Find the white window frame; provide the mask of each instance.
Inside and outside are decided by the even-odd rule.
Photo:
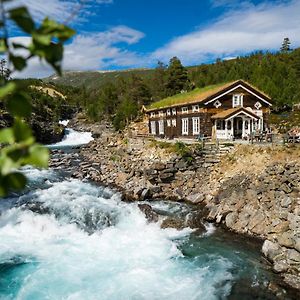
[[[183,114],[187,114],[188,112],[188,107],[182,107],[182,112]]]
[[[164,133],[164,120],[160,120],[158,121],[159,129],[159,135],[163,135]]]
[[[193,135],[197,135],[200,134],[200,117],[193,117],[192,119],[193,131]]]
[[[176,119],[172,119],[172,121],[171,122],[173,127],[176,127],[177,125],[177,120]]]
[[[154,118],[155,116],[155,112],[151,112],[150,115],[151,118]]]
[[[171,127],[171,120],[169,119],[167,119],[167,127]]]
[[[187,118],[183,118],[182,121],[182,135],[188,135],[189,131],[189,119]]]
[[[171,114],[171,110],[169,109],[168,108],[166,112],[167,116],[170,116]]]
[[[163,111],[159,111],[159,117],[163,117],[164,116],[164,112]]]
[[[156,135],[156,121],[152,121],[150,122],[151,134]]]
[[[238,107],[243,107],[243,95],[241,94],[233,94],[232,99],[232,106],[233,108]]]
[[[172,115],[176,115],[177,113],[176,108],[172,108]]]
[[[193,114],[195,112],[199,112],[199,108],[200,110],[199,105],[194,105],[193,104],[192,109]]]

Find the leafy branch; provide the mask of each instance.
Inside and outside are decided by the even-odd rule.
[[[0,29],[2,33],[0,37],[0,57],[7,57],[12,68],[8,74],[12,74],[17,71],[21,71],[26,68],[30,59],[36,57],[44,61],[54,69],[56,73],[61,74],[61,67],[63,56],[63,44],[72,37],[75,33],[71,28],[48,18],[44,19],[40,25],[35,23],[26,7],[17,7],[6,11],[3,3],[9,0],[0,0]],[[3,76],[4,72],[0,73],[0,101],[5,103],[6,108],[14,119],[12,127],[6,128],[0,130],[0,196],[5,196],[9,191],[23,189],[26,184],[26,179],[24,175],[17,171],[21,166],[30,165],[37,167],[47,167],[49,154],[48,149],[36,143],[31,130],[25,120],[31,113],[31,108],[30,97],[26,92],[23,87],[13,80],[9,80],[8,76]],[[10,44],[8,33],[8,24],[12,22],[22,31],[31,38],[31,42],[27,45],[12,42]]]

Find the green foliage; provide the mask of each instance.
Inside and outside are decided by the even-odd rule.
[[[149,103],[149,107],[156,108],[162,106],[161,100],[165,101],[164,105],[170,105],[190,98],[197,97],[198,92],[205,92],[224,83],[240,79],[246,80],[264,92],[271,96],[273,103],[273,109],[278,112],[290,109],[294,103],[300,103],[300,48],[286,53],[256,52],[246,56],[226,61],[217,60],[216,63],[184,68],[178,59],[174,59],[168,67],[159,61],[157,68],[151,70],[143,69],[107,72],[67,72],[60,78],[49,77],[47,81],[63,84],[57,87],[66,94],[75,106],[80,106],[92,120],[98,121],[107,118],[113,120],[116,129],[120,129],[125,127],[127,122],[139,116],[142,105]],[[122,111],[124,101],[129,101],[131,113],[126,116]],[[183,85],[185,81],[189,88],[196,86],[192,91],[180,94],[182,90],[187,90]],[[168,82],[174,82],[174,90],[168,90]],[[177,79],[182,77],[175,74],[183,74],[183,79],[177,86]],[[176,75],[170,76],[170,72]],[[186,81],[186,70],[188,79]],[[174,81],[169,80],[174,77]],[[175,96],[168,97],[171,94]]]
[[[182,65],[180,60],[176,57],[174,57],[170,60],[169,65],[167,71],[167,83],[166,81],[167,94],[170,96],[177,94],[183,91],[187,91],[191,89],[191,84],[188,75],[187,69]]]
[[[187,162],[191,164],[194,159],[192,153],[191,148],[184,143],[179,141],[175,143],[175,152]]]
[[[24,188],[26,184],[26,179],[24,175],[17,171],[21,166],[28,165],[32,165],[38,167],[47,167],[48,163],[48,150],[35,142],[32,131],[24,119],[29,117],[32,109],[30,102],[30,94],[28,88],[23,85],[21,81],[9,81],[11,72],[17,71],[21,71],[27,66],[27,62],[32,58],[37,57],[47,62],[57,73],[61,73],[61,63],[63,51],[63,43],[75,34],[73,30],[62,24],[57,23],[47,18],[39,26],[35,23],[26,7],[18,7],[5,11],[4,1],[0,1],[0,8],[3,13],[0,28],[4,34],[0,39],[0,56],[7,56],[12,66],[12,70],[6,69],[6,61],[2,59],[0,65],[0,103],[4,101],[7,110],[13,118],[13,126],[0,130],[0,196],[5,196],[10,190],[19,190]],[[14,22],[18,29],[31,37],[31,43],[27,46],[15,43],[9,44],[7,35],[9,22]],[[26,54],[22,56],[15,54],[17,49],[23,49]]]
[[[280,49],[281,52],[286,53],[290,51],[291,51],[290,44],[291,46],[291,43],[288,37],[284,38],[284,39],[282,43],[282,45]]]

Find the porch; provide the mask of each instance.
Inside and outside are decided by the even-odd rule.
[[[220,140],[228,140],[245,139],[249,139],[255,132],[259,132],[263,130],[263,118],[244,108],[238,108],[236,109],[230,109],[217,114],[211,117],[214,121],[212,136]]]

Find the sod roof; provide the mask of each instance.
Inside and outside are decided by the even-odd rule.
[[[169,97],[163,99],[159,101],[153,103],[149,105],[146,109],[148,111],[170,107],[175,106],[179,106],[192,103],[198,103],[205,102],[209,98],[231,87],[238,83],[243,83],[248,86],[250,86],[268,99],[271,99],[267,95],[252,86],[248,83],[242,80],[238,80],[231,82],[211,85],[201,88],[197,88],[189,92],[182,93]]]

